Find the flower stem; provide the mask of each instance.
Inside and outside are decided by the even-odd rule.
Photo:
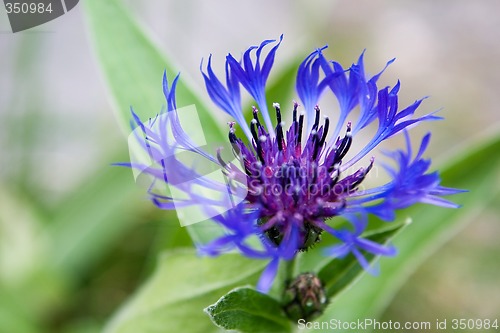
[[[296,271],[297,267],[298,255],[296,255],[292,260],[286,261],[285,262],[285,283],[288,281],[292,281],[297,273]]]

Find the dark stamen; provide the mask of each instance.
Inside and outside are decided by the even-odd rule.
[[[254,106],[252,106],[253,114],[253,116],[256,121],[257,126],[260,128],[262,126],[258,117],[258,109]]]
[[[341,161],[342,159],[347,153],[352,143],[351,127],[351,123],[349,122],[347,126],[347,129],[345,137],[342,140],[340,145],[336,151],[336,155],[333,164],[335,164]]]
[[[318,140],[318,135],[316,132],[314,139],[314,148],[312,157],[314,161],[315,158],[316,159],[318,154],[320,150],[323,146],[328,132],[329,126],[329,118],[325,116],[325,124],[323,128],[323,132],[322,136],[320,140]]]
[[[298,131],[296,139],[297,139],[296,146],[300,146],[301,142],[302,134],[304,119],[304,114],[301,114],[299,118],[299,124]]]
[[[283,149],[283,132],[281,124],[281,122],[277,125],[276,129],[277,135],[276,141],[277,140],[279,150],[282,151]]]
[[[315,160],[318,154],[319,150],[320,146],[321,148],[320,141],[318,135],[319,134],[315,131],[314,130],[312,134],[313,136],[313,149],[312,160]]]
[[[228,136],[231,143],[234,144],[237,142],[237,138],[235,134],[233,133],[235,132],[229,132]]]
[[[273,103],[273,107],[274,107],[276,111],[276,116],[278,124],[279,123],[281,123],[281,116],[280,107],[279,103]]]
[[[258,140],[258,137],[257,132],[255,126],[256,123],[257,125],[257,121],[253,120],[250,123],[250,128],[252,136],[255,142],[259,141]]]
[[[284,137],[282,125],[282,121],[280,109],[280,105],[277,103],[273,103],[273,107],[275,108],[276,112],[277,124],[276,128],[277,136],[276,140],[277,140],[279,150],[282,151],[283,149],[283,141]]]
[[[293,123],[296,123],[297,121],[297,113],[298,103],[294,101],[293,104],[293,115],[292,120],[293,118]]]
[[[325,142],[329,128],[329,118],[327,117],[325,117],[325,122],[323,134],[319,144],[322,147]]]
[[[355,181],[351,186],[354,189],[364,180],[366,176],[372,168],[373,166],[374,161],[374,157],[373,156],[370,160],[370,164],[369,165],[363,172],[360,178]]]
[[[320,109],[318,105],[316,105],[315,108],[316,113],[315,116],[315,120],[314,124],[312,128],[312,130],[317,130],[317,129],[319,125]]]
[[[257,154],[259,158],[259,159],[263,164],[265,163],[264,161],[263,150],[259,139],[257,133],[255,126],[256,122],[257,121],[253,120],[252,119],[250,128],[256,146]]]
[[[235,122],[228,122],[228,124],[230,128],[229,135],[228,133],[229,140],[236,155],[239,155],[240,153],[240,149],[238,145],[238,139],[235,134],[234,132],[234,128]]]
[[[330,186],[331,186],[335,185],[338,181],[340,177],[340,173],[339,169],[334,167],[333,170],[334,168],[332,175],[331,174]]]

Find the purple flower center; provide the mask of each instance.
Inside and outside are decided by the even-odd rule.
[[[298,103],[294,102],[293,109],[292,124],[285,133],[279,104],[274,103],[277,123],[275,130],[276,136],[272,138],[259,119],[258,111],[254,106],[250,129],[253,141],[247,145],[235,135],[234,123],[230,123],[229,139],[236,154],[240,157],[247,177],[248,191],[246,199],[250,207],[259,207],[258,224],[262,232],[274,245],[279,246],[283,240],[288,238],[293,230],[298,230],[298,250],[305,250],[319,241],[323,229],[325,219],[339,215],[346,205],[346,197],[355,192],[373,165],[373,159],[366,169],[361,168],[353,174],[340,179],[340,166],[352,143],[351,124],[348,122],[346,133],[343,138],[338,137],[333,146],[325,145],[330,123],[328,117],[324,117],[324,123],[320,125],[320,108],[315,106],[315,120],[309,135],[303,143],[302,138],[304,123],[304,114],[297,115]]]

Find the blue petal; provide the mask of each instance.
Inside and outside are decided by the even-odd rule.
[[[340,110],[339,118],[337,122],[337,125],[331,136],[332,139],[337,138],[347,118],[353,109],[355,108],[359,101],[359,95],[360,83],[359,76],[349,70],[345,70],[339,63],[333,61],[328,62],[321,53],[319,57],[321,61],[321,66],[326,76],[325,82],[334,94],[339,104]]]
[[[228,61],[226,61],[226,80],[227,88],[222,84],[213,71],[211,64],[211,60],[212,56],[210,56],[208,60],[207,69],[207,74],[202,70],[203,62],[199,68],[203,76],[208,94],[214,103],[225,112],[234,118],[240,126],[249,140],[252,138],[251,132],[244,118],[241,108],[241,100],[239,86],[239,81],[234,71],[230,70],[230,65]]]
[[[319,79],[319,71],[322,66],[322,62],[326,62],[326,59],[322,55],[322,51],[328,47],[324,46],[308,55],[300,65],[298,69],[296,81],[296,87],[297,93],[304,107],[306,114],[308,125],[308,132],[312,128],[314,120],[315,111],[314,109],[318,102],[321,93],[325,87],[325,80],[324,78],[320,84]]]
[[[377,193],[377,189],[374,189],[370,192],[378,194],[369,197],[357,199],[354,202],[358,204],[368,203],[374,200],[383,199],[383,201],[377,204],[365,207],[366,211],[376,215],[382,219],[388,221],[394,220],[395,215],[394,210],[405,208],[419,202],[450,208],[457,208],[460,206],[454,203],[439,197],[463,192],[463,190],[453,189],[440,186],[440,179],[437,172],[427,173],[430,166],[430,160],[425,160],[422,157],[430,141],[430,134],[425,135],[422,140],[416,157],[412,159],[412,152],[410,138],[405,130],[406,146],[406,151],[397,151],[390,154],[399,166],[399,171],[393,175],[394,179],[389,183],[377,188],[381,191]]]
[[[276,276],[279,264],[279,259],[275,258],[268,265],[264,270],[258,282],[257,286],[257,290],[263,293],[267,293],[269,291]]]
[[[177,74],[177,75],[174,79],[172,84],[170,88],[169,87],[166,70],[164,71],[163,80],[163,90],[167,103],[167,107],[168,111],[172,111],[176,109],[176,102],[175,93],[177,84],[180,74]]]
[[[282,41],[283,35],[281,35],[278,43],[270,50],[265,59],[261,69],[260,59],[263,48],[270,43],[275,42],[275,40],[267,40],[261,43],[259,47],[254,46],[247,49],[243,56],[242,64],[239,62],[230,54],[226,57],[226,61],[229,67],[234,74],[234,78],[244,87],[257,103],[264,120],[266,126],[271,138],[275,136],[274,130],[269,113],[266,102],[265,86],[271,69],[274,62],[276,52]],[[254,65],[251,58],[251,52],[257,48],[255,65]]]
[[[325,248],[323,252],[325,255],[330,256],[336,258],[343,258],[348,254],[350,253],[350,249],[348,245],[344,244],[341,244],[326,248]]]

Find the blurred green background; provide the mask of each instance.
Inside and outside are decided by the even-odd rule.
[[[125,136],[112,110],[113,106],[88,30],[88,14],[81,3],[69,13],[52,22],[25,32],[11,34],[5,11],[0,12],[0,332],[98,332],[106,321],[152,271],[158,253],[167,248],[190,245],[185,230],[179,228],[172,215],[154,209],[134,182],[130,170],[111,167],[110,163],[128,160]],[[422,108],[428,112],[443,107],[441,114],[446,120],[413,129],[416,136],[433,130],[433,141],[428,153],[439,164],[481,138],[500,130],[498,95],[500,88],[500,2],[492,0],[466,1],[369,1],[257,1],[237,3],[227,0],[209,3],[200,1],[129,1],[124,2],[154,41],[161,46],[183,76],[202,91],[203,83],[198,71],[201,58],[213,53],[220,69],[227,51],[237,55],[250,45],[285,34],[284,44],[279,51],[274,74],[279,73],[317,47],[329,43],[328,56],[348,67],[366,47],[366,67],[374,74],[393,56],[398,59],[387,71],[382,84],[393,84],[398,77],[402,81],[401,104],[408,103],[419,97],[431,95]],[[478,213],[475,219],[461,222],[464,228],[449,235],[450,240],[411,275],[382,316],[385,321],[433,321],[437,318],[500,318],[500,250],[499,197],[492,205],[461,208]],[[470,164],[469,173],[479,183],[494,182],[500,186],[500,179],[483,179]],[[214,117],[223,123],[222,113],[214,109]],[[139,62],[136,68],[123,68],[122,71],[141,71]],[[142,111],[153,115],[161,109],[156,109]]]

